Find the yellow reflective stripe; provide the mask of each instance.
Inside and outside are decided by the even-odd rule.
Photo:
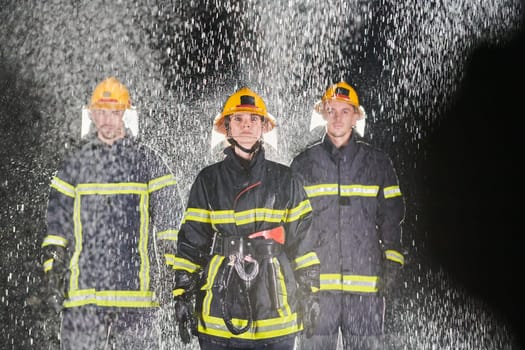
[[[378,291],[377,285],[379,280],[378,276],[372,276],[350,275],[343,275],[343,291],[352,292],[365,292],[374,293]]]
[[[210,261],[208,271],[206,282],[201,288],[201,290],[206,291],[205,295],[203,299],[202,308],[202,315],[209,315],[211,307],[211,302],[213,298],[212,286],[214,281],[217,277],[218,270],[225,257],[224,256],[214,255]]]
[[[295,221],[299,219],[304,215],[312,211],[312,208],[309,200],[307,199],[300,203],[294,208],[289,209],[287,212],[286,218],[286,222],[291,222]]]
[[[155,299],[154,293],[150,291],[97,291],[94,289],[86,289],[84,290],[78,290],[68,293],[68,297],[64,302],[64,307],[73,307],[93,304],[98,306],[115,307],[158,307],[159,303]]]
[[[150,193],[161,189],[168,186],[174,185],[177,183],[173,175],[169,174],[152,180],[148,183],[148,192]]]
[[[235,219],[230,223],[235,223],[239,225],[262,221],[276,223],[281,222],[285,212],[284,210],[277,210],[266,208],[256,208],[236,213],[235,214]],[[212,222],[213,220],[213,214],[212,216]]]
[[[399,196],[403,195],[402,194],[400,190],[399,186],[388,186],[390,187],[385,187],[383,191],[384,193],[384,197],[387,199]]]
[[[353,184],[349,185],[340,185],[340,196],[346,196],[376,197],[379,191],[379,186],[375,185],[370,185]],[[339,188],[338,184],[317,184],[319,185],[306,186],[304,187],[307,194],[309,198],[321,196],[330,196],[339,194]]]
[[[79,267],[79,257],[82,250],[82,234],[81,211],[81,195],[77,192],[75,197],[73,214],[74,230],[75,243],[74,250],[70,263],[70,286],[69,290],[74,291],[78,289]]]
[[[372,197],[376,197],[378,193],[379,189],[379,186],[368,186],[355,184],[353,185],[342,185],[341,188],[341,196],[353,196]]]
[[[149,232],[149,194],[146,193],[141,196],[140,201],[140,209],[141,213],[140,218],[140,232],[139,236],[138,249],[141,263],[140,264],[139,278],[140,282],[140,290],[145,291],[149,290],[150,278],[150,265],[148,248]]]
[[[169,266],[169,265],[173,266],[175,263],[175,259],[176,259],[175,255],[171,254],[166,254],[164,255],[165,259],[165,264]]]
[[[44,239],[42,244],[41,247],[45,247],[51,245],[60,246],[65,248],[67,246],[68,242],[66,238],[60,236],[54,235],[47,235]]]
[[[210,261],[208,269],[208,276],[206,282],[201,288],[201,290],[204,290],[211,289],[214,280],[218,270],[221,264],[225,257],[223,256],[218,255],[214,255]]]
[[[172,291],[172,295],[175,297],[177,297],[182,295],[186,292],[185,291],[184,289],[176,289]]]
[[[208,215],[210,219],[210,221],[208,221],[214,224],[218,224],[233,223],[235,222],[234,211],[232,210],[221,210],[219,211],[208,211]]]
[[[244,333],[237,335],[233,335],[227,328],[222,318],[211,316],[208,314],[203,314],[198,326],[198,332],[201,333],[223,338],[231,338],[252,340],[269,339],[296,333],[300,331],[302,328],[298,323],[297,314],[295,313],[288,316],[262,320],[257,320],[253,322],[251,327]],[[237,327],[242,327],[246,325],[247,320],[235,319],[235,318],[230,321]]]
[[[393,250],[387,250],[386,249],[385,254],[386,259],[396,262],[402,265],[404,265],[404,257],[400,252]]]
[[[236,224],[241,225],[261,221],[275,223],[283,222],[283,218],[287,212],[286,210],[277,210],[266,208],[257,208],[235,213],[233,210],[221,210],[213,211],[195,208],[188,208],[185,213],[184,222],[188,221],[192,221],[204,223],[221,224]],[[301,203],[301,205],[294,209],[297,213],[293,212],[294,216],[290,219],[288,221],[294,220],[305,212],[312,210],[308,203]]]
[[[187,209],[184,216],[183,223],[187,221],[193,221],[205,223],[211,223],[210,215],[210,211],[208,210],[196,208],[187,208]]]
[[[198,265],[186,259],[175,256],[174,259],[173,264],[173,268],[177,270],[184,270],[193,273],[197,272],[201,267]]]
[[[282,312],[286,316],[271,319],[254,321],[251,328],[245,333],[235,336],[228,330],[222,318],[210,316],[211,304],[213,297],[212,286],[217,277],[218,271],[225,257],[218,255],[214,255],[209,264],[206,282],[200,290],[206,291],[203,301],[202,318],[199,322],[198,331],[201,333],[225,338],[256,339],[274,338],[280,336],[296,333],[302,329],[298,324],[296,313],[292,314],[287,301],[287,293],[285,285],[284,276],[280,273],[277,275],[279,280],[278,289],[280,285],[284,299],[281,299],[284,306]],[[242,327],[246,324],[247,320],[236,319],[232,319],[232,323],[237,327]],[[277,272],[281,270],[279,265],[277,265],[278,269]],[[278,262],[275,258],[274,263]]]
[[[51,258],[47,260],[43,263],[43,268],[45,273],[46,273],[52,269],[54,260],[55,259]]]
[[[306,186],[304,188],[309,198],[320,196],[331,195],[337,195],[338,193],[338,184],[318,184],[320,185]]]
[[[294,270],[299,270],[299,269],[308,267],[313,265],[320,264],[320,260],[315,252],[310,252],[302,256],[298,257],[294,259]]]
[[[282,273],[281,266],[279,261],[276,257],[272,257],[272,264],[274,265],[274,269],[277,273],[277,286],[276,284],[277,290],[277,296],[279,299],[279,305],[281,306],[278,310],[280,317],[284,317],[288,316],[292,314],[290,307],[288,303],[288,294],[287,290],[284,276]]]
[[[81,195],[94,194],[104,195],[113,194],[137,194],[141,195],[147,193],[148,188],[146,184],[142,183],[128,182],[122,183],[85,183],[77,185],[77,190]]]
[[[169,229],[171,230],[167,230],[157,233],[157,239],[160,240],[168,240],[177,241],[178,235],[178,230],[177,230]]]
[[[374,293],[378,291],[378,285],[379,277],[377,276],[349,275],[333,274],[321,274],[320,279],[320,291],[328,291],[330,290],[335,291],[354,292],[369,293]]]
[[[55,176],[52,180],[51,185],[51,187],[63,194],[70,197],[75,198],[75,187],[70,184],[62,180]]]

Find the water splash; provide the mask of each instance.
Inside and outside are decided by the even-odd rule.
[[[15,123],[2,121],[15,145],[3,150],[2,187],[6,201],[1,207],[2,225],[2,265],[1,282],[3,292],[1,300],[4,348],[30,348],[36,343],[31,311],[27,306],[27,295],[38,286],[39,276],[35,262],[41,233],[49,179],[59,161],[80,139],[80,112],[96,83],[108,75],[116,75],[128,86],[140,116],[140,126],[144,141],[162,151],[179,177],[184,198],[198,170],[220,157],[209,152],[211,121],[228,95],[243,84],[253,87],[266,99],[270,112],[278,118],[280,149],[271,157],[285,163],[318,135],[307,133],[311,108],[328,84],[345,78],[356,86],[368,114],[367,133],[372,141],[388,151],[403,149],[394,156],[410,202],[405,232],[415,242],[410,248],[415,260],[407,277],[398,320],[405,326],[396,330],[402,340],[399,348],[470,348],[489,349],[510,347],[512,335],[487,306],[468,296],[442,274],[429,270],[421,253],[424,242],[418,237],[416,216],[425,209],[417,206],[419,189],[409,187],[416,167],[413,157],[455,96],[469,54],[480,45],[498,45],[504,43],[520,28],[523,9],[520,1],[447,0],[435,1],[340,1],[325,3],[311,0],[274,1],[271,6],[261,0],[239,1],[93,1],[87,2],[57,0],[49,2],[3,1],[0,10],[0,65],[14,69],[30,101],[18,100],[20,116],[28,116],[25,129],[35,128],[41,133],[17,147]],[[7,91],[23,91],[19,85],[0,93]]]

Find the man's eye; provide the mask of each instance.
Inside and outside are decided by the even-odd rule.
[[[258,116],[254,115],[252,116],[251,117],[251,121],[253,122],[257,122],[260,118]]]

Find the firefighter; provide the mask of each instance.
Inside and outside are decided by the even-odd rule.
[[[176,287],[174,291],[180,336],[186,343],[190,341],[190,329],[198,338],[201,349],[293,349],[296,335],[303,329],[313,332],[319,311],[316,295],[319,285],[319,261],[312,247],[310,224],[311,205],[301,184],[292,176],[289,167],[265,159],[262,135],[276,127],[276,120],[268,113],[264,102],[260,96],[245,86],[232,94],[227,100],[222,111],[214,120],[214,129],[225,136],[230,145],[224,149],[225,159],[201,170],[191,188],[183,222],[179,232],[176,261]],[[197,308],[193,312],[193,299]]]
[[[318,235],[314,239],[321,264],[320,302],[321,314],[315,335],[306,341],[302,341],[302,349],[336,350],[339,330],[342,334],[344,349],[381,348],[385,303],[384,296],[392,291],[401,268],[405,264],[401,248],[401,228],[404,217],[405,207],[397,176],[390,159],[384,152],[365,142],[355,130],[356,123],[364,117],[364,110],[360,105],[356,91],[347,83],[342,81],[329,87],[315,108],[326,120],[326,131],[322,139],[296,156],[291,163],[292,170],[301,177],[313,208],[312,229]]]
[[[128,89],[113,76],[96,85],[88,109],[94,128],[81,148],[65,161],[52,179],[47,212],[47,231],[42,243],[45,278],[45,299],[49,306],[62,314],[61,349],[100,349],[104,348],[141,349],[157,348],[156,341],[158,337],[153,326],[154,317],[161,301],[156,251],[165,252],[165,271],[170,271],[176,245],[175,237],[183,209],[177,195],[175,177],[158,154],[132,137],[123,120],[124,112],[132,107]],[[171,291],[164,300],[171,303]]]

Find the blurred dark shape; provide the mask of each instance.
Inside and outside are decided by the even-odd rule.
[[[522,249],[525,242],[522,219],[523,187],[522,155],[524,106],[525,58],[524,31],[503,44],[482,46],[476,49],[468,59],[464,77],[455,100],[444,116],[440,118],[421,154],[423,167],[422,181],[429,215],[426,219],[429,249],[433,263],[443,267],[473,295],[487,302],[499,317],[511,326],[515,335],[521,337],[525,311],[521,278],[523,274]]]
[[[0,264],[0,290],[3,296],[0,302],[0,323],[3,327],[0,331],[0,349],[19,349],[34,348],[38,343],[37,338],[42,335],[43,324],[38,316],[41,305],[41,301],[38,295],[39,285],[43,274],[39,261],[39,248],[37,239],[44,225],[42,210],[47,196],[47,180],[41,170],[45,168],[45,164],[42,160],[46,141],[40,136],[47,127],[41,112],[41,107],[46,94],[30,79],[23,76],[19,65],[15,62],[10,61],[0,54],[0,128],[1,136],[0,159],[0,186],[2,202],[0,206]],[[48,321],[48,327],[53,326]]]

